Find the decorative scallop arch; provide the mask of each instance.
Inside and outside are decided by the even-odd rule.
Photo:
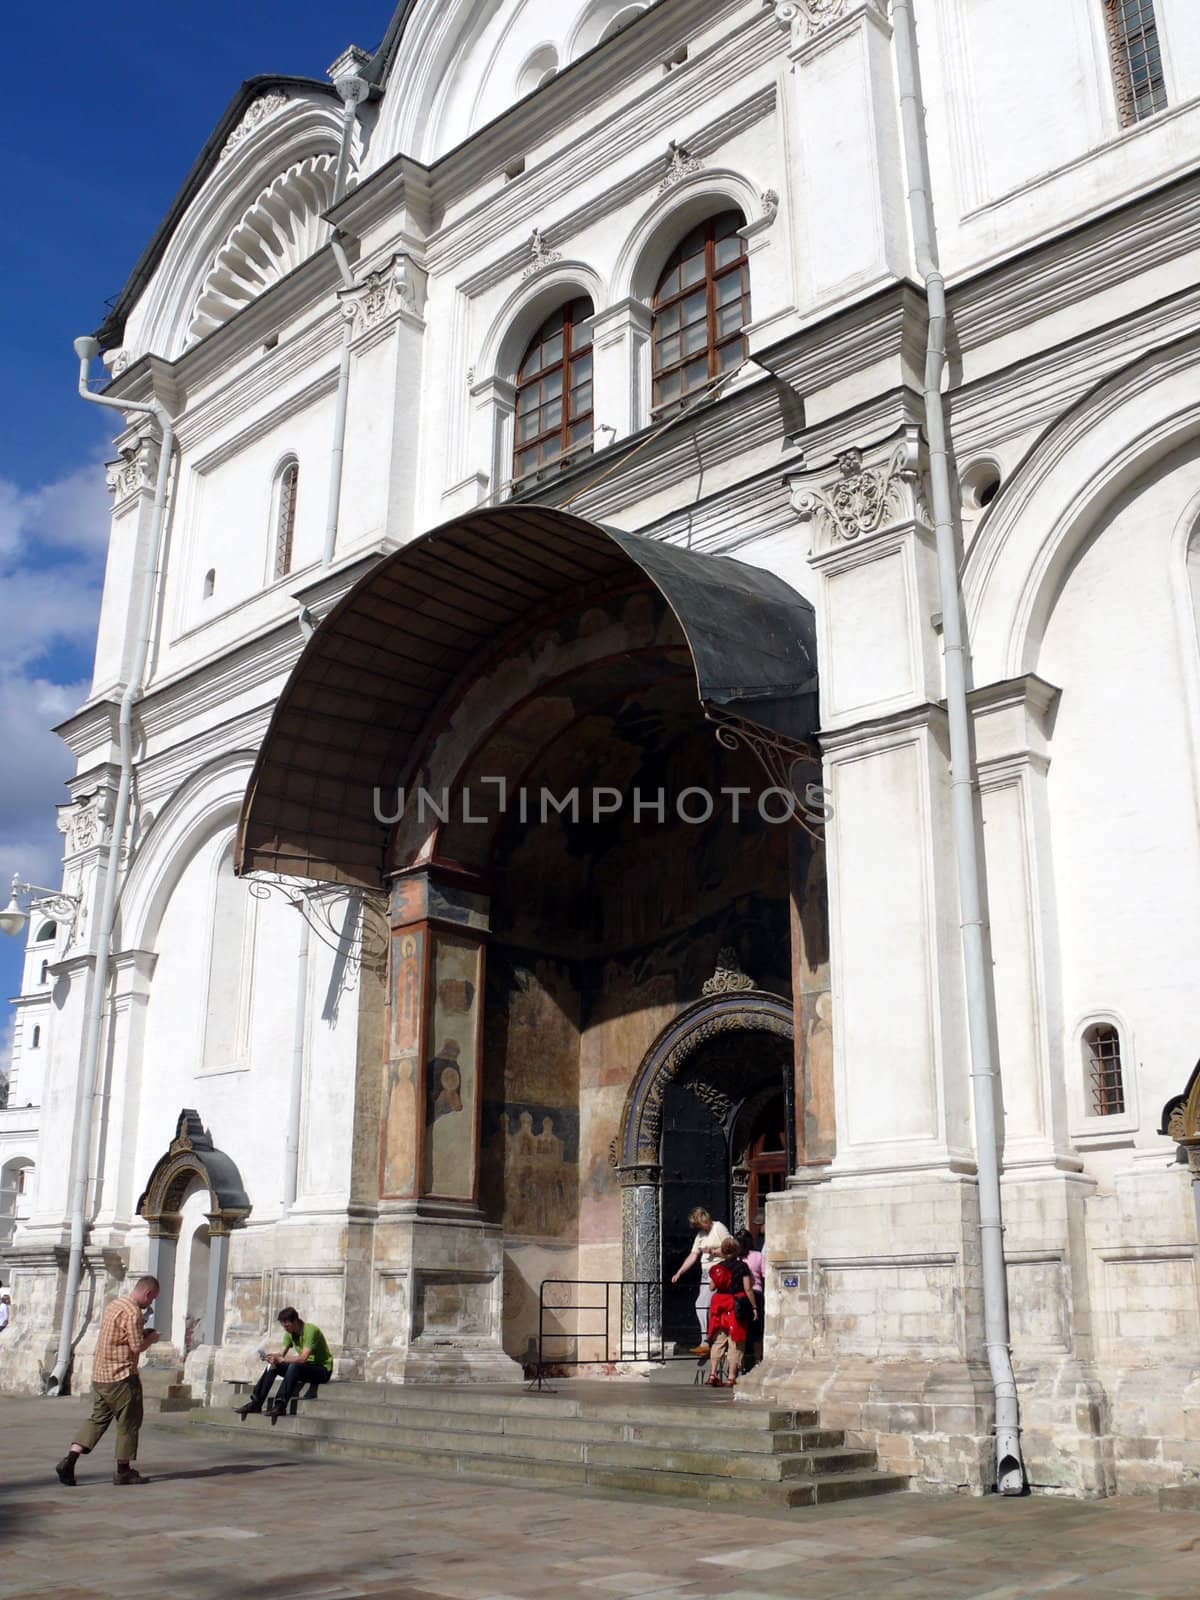
[[[336,159],[341,119],[328,100],[296,96],[278,109],[213,168],[196,198],[180,220],[145,291],[129,315],[124,332],[124,349],[132,360],[148,352],[175,359],[186,347],[189,322],[218,251],[226,244],[239,221],[279,175],[319,155]]]
[[[321,215],[334,202],[336,159],[331,153],[306,158],[277,176],[242,215],[212,263],[188,324],[187,343],[194,343],[214,331],[314,253],[324,241],[329,228]]]

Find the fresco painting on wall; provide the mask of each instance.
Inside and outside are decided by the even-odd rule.
[[[479,986],[482,952],[478,942],[440,933],[435,936],[433,960],[434,984],[426,1072],[426,1126],[424,1192],[449,1198],[471,1199],[474,1195],[474,1151],[477,1093],[477,1044],[479,1021]]]
[[[386,1103],[384,1108],[380,1182],[382,1196],[409,1196],[416,1192],[416,1093],[420,1038],[422,984],[425,932],[407,930],[393,940],[390,1046],[386,1080]]]
[[[485,1124],[491,1131],[490,1168],[503,1171],[503,1222],[508,1235],[547,1238],[558,1238],[573,1227],[578,1214],[579,1117],[577,1111],[543,1106],[485,1106]]]

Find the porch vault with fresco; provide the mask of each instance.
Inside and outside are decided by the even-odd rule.
[[[319,81],[271,75],[239,88],[100,329],[104,396],[118,402],[110,549],[91,695],[60,730],[78,765],[59,815],[72,917],[34,920],[14,1033],[14,1099],[0,1131],[13,1318],[0,1379],[38,1392],[68,1327],[74,1391],[89,1380],[102,1300],[145,1270],[164,1284],[147,1389],[219,1403],[287,1303],[326,1331],[340,1376],[402,1384],[518,1382],[536,1361],[543,1285],[614,1285],[618,1340],[575,1341],[590,1376],[644,1386],[660,1353],[695,1341],[694,1285],[671,1289],[694,1205],[766,1239],[764,1356],[737,1394],[807,1408],[919,1487],[982,1492],[992,1483],[994,1393],[985,1349],[979,1167],[958,877],[927,352],[935,274],[916,230],[923,149],[945,295],[954,583],[967,637],[974,830],[981,852],[1012,1355],[1030,1485],[1079,1497],[1154,1490],[1200,1477],[1200,1247],[1192,1188],[1200,910],[1200,25],[1186,0],[1143,3],[1143,54],[1108,0],[975,0],[404,1]],[[134,685],[133,811],[114,840],[122,762],[117,705]],[[80,1291],[67,1305],[75,1168],[88,1177]],[[130,594],[147,570],[157,583],[144,679]],[[916,128],[901,103],[915,69],[926,115]],[[118,875],[111,939],[101,915],[108,873]],[[89,1018],[103,1041],[88,1077]]]

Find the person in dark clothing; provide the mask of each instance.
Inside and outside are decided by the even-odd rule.
[[[323,1333],[313,1324],[304,1322],[295,1308],[286,1306],[277,1316],[285,1332],[282,1351],[267,1355],[267,1364],[247,1403],[237,1409],[241,1419],[262,1411],[276,1378],[282,1376],[280,1391],[268,1409],[273,1426],[287,1411],[302,1383],[310,1384],[308,1398],[315,1398],[317,1386],[328,1381],[332,1373],[333,1360]]]

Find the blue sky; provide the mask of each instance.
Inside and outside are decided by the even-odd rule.
[[[53,824],[71,759],[48,727],[77,708],[87,694],[108,523],[103,461],[110,455],[111,423],[76,398],[72,338],[97,327],[232,95],[243,79],[270,71],[318,77],[349,42],[373,50],[389,23],[393,0],[237,0],[127,0],[117,11],[88,0],[55,0],[48,6],[12,0],[5,10],[5,42],[15,69],[6,90],[8,159],[0,167],[0,207],[9,224],[0,258],[0,302],[7,308],[5,381],[0,387],[0,868],[5,888],[14,871],[36,882],[58,885],[61,842]],[[21,942],[0,937],[0,1071],[8,1062],[9,1008],[2,1002],[20,988]]]

